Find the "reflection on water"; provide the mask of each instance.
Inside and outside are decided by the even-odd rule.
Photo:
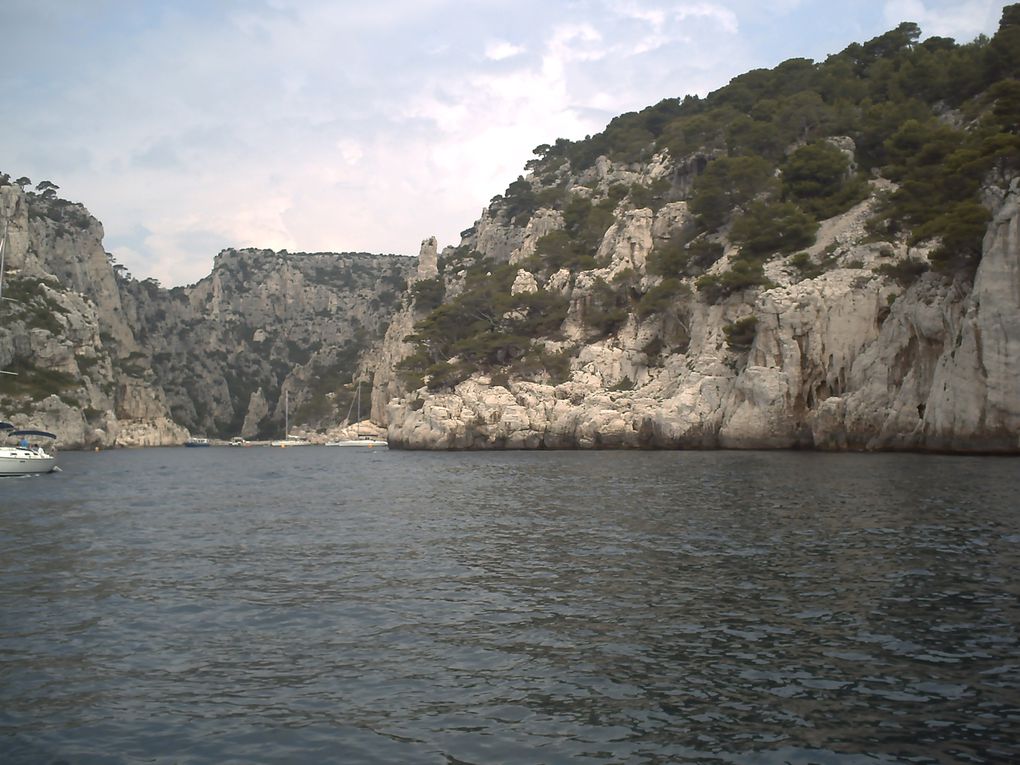
[[[163,450],[63,455],[64,474],[0,482],[0,761],[15,763],[280,763],[307,762],[492,763],[713,762],[730,763],[982,762],[1020,759],[1018,496],[1020,477],[1015,460],[881,455],[766,453],[612,453],[432,454],[315,449]]]

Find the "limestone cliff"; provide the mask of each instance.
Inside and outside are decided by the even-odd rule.
[[[41,428],[56,433],[60,448],[156,445],[182,442],[187,436],[186,430],[171,420],[162,390],[155,384],[151,372],[130,364],[138,349],[131,329],[125,320],[113,268],[102,246],[102,227],[83,207],[49,195],[26,192],[16,184],[0,185],[0,220],[7,223],[8,231],[2,305],[0,309],[0,368],[17,374],[0,376],[0,414],[17,425]]]
[[[743,76],[705,100],[669,101],[617,119],[599,137],[538,147],[528,171],[490,205],[458,245],[443,250],[435,283],[395,320],[382,354],[405,373],[377,370],[376,401],[384,401],[391,446],[438,449],[519,448],[747,448],[892,449],[1012,453],[1020,451],[1020,152],[1005,58],[1020,30],[1020,6],[1012,6],[996,39],[964,49],[947,40],[916,45],[917,28],[908,24],[819,64],[799,59]],[[940,66],[937,52],[960,51],[958,62],[979,72],[966,91],[945,83],[910,84],[913,101],[899,101],[875,87],[877,71],[926,71],[934,77]],[[810,118],[789,123],[788,115],[809,105]],[[889,98],[882,110],[866,99]]]
[[[351,381],[358,375],[364,350],[381,340],[393,313],[400,307],[408,277],[417,265],[413,258],[355,253],[298,253],[231,249],[219,253],[209,276],[188,287],[166,290],[150,283],[126,282],[122,286],[125,313],[144,334],[140,341],[169,404],[174,419],[193,431],[215,436],[277,437],[284,429],[284,398],[289,398],[290,425],[303,429],[324,429],[345,419],[352,394]]]
[[[140,282],[130,277],[102,248],[103,226],[81,205],[58,198],[50,184],[39,184],[43,191],[26,191],[5,176],[0,188],[0,222],[9,222],[0,331],[0,368],[17,374],[0,377],[0,414],[15,423],[55,431],[60,448],[182,444],[190,432],[212,436],[274,437],[283,432],[285,391],[290,404],[290,424],[295,431],[336,427],[346,418],[356,376],[363,375],[363,352],[379,341],[404,297],[407,277],[418,267],[414,258],[353,253],[294,254],[264,250],[226,250],[217,257],[211,274],[194,285],[166,290],[151,278]]]
[[[391,445],[412,448],[719,448],[913,449],[1010,452],[1020,450],[1020,248],[1018,241],[1019,182],[1015,179],[995,209],[973,285],[927,273],[906,289],[872,269],[918,254],[902,244],[867,242],[862,222],[871,200],[830,222],[811,251],[828,251],[834,265],[823,274],[802,280],[786,258],[768,271],[776,287],[737,294],[717,306],[691,299],[682,318],[631,314],[616,332],[593,343],[584,343],[584,323],[576,319],[595,279],[612,280],[613,274],[632,269],[639,279],[654,244],[651,232],[660,220],[646,210],[623,216],[618,227],[608,230],[601,246],[611,256],[603,268],[574,275],[564,337],[582,342],[571,362],[569,380],[557,384],[513,379],[495,383],[492,374],[475,373],[449,391],[418,390],[390,402],[387,412]],[[725,329],[750,318],[756,325],[748,347],[728,343]],[[721,271],[728,263],[724,257],[713,267]]]

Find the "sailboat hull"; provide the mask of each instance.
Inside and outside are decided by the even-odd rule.
[[[0,449],[0,476],[26,475],[53,472],[56,468],[56,458],[44,452],[35,451],[18,447],[5,447]]]
[[[286,439],[280,440],[275,440],[271,442],[271,446],[276,447],[310,446],[312,443],[302,437],[291,435],[293,436],[287,436]]]

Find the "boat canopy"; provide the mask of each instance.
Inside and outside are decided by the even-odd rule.
[[[10,423],[6,422],[0,422],[0,431],[7,430],[12,430],[16,427]]]
[[[30,436],[43,437],[53,439],[57,439],[56,435],[45,431],[37,430],[12,430],[9,436]]]

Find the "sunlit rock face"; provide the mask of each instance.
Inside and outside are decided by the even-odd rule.
[[[955,450],[1009,450],[1017,447],[1020,436],[1020,375],[1017,370],[1020,363],[1020,179],[1014,179],[1002,201],[997,204],[983,244],[983,255],[972,291],[953,312],[949,310],[946,323],[949,332],[943,336],[944,349],[934,365],[930,394],[926,400],[923,421],[924,443],[933,447]]]
[[[744,290],[712,305],[692,286],[681,310],[664,315],[630,313],[612,332],[593,340],[584,320],[595,290],[606,284],[621,292],[634,284],[644,291],[662,280],[647,269],[656,249],[691,222],[685,201],[672,202],[655,210],[619,206],[597,249],[594,268],[546,275],[534,267],[535,240],[528,237],[538,220],[544,233],[564,224],[555,210],[538,210],[523,228],[495,207],[467,232],[461,247],[518,266],[512,293],[555,290],[567,297],[569,308],[557,337],[540,339],[550,347],[572,346],[568,379],[560,381],[516,379],[479,371],[451,388],[400,390],[388,373],[377,371],[376,416],[386,420],[391,446],[418,449],[649,448],[735,448],[896,449],[1015,452],[1020,448],[1020,249],[1017,179],[985,194],[993,217],[984,240],[983,256],[973,281],[928,273],[904,288],[879,268],[929,254],[900,240],[878,241],[864,229],[879,194],[891,188],[887,181],[873,181],[872,196],[844,213],[822,222],[808,256],[826,264],[822,272],[804,276],[789,255],[770,258],[765,271],[773,286]],[[412,349],[404,340],[421,317],[408,310],[394,319],[401,332],[391,334],[382,347],[388,370]],[[615,168],[607,159],[585,174],[583,193],[596,199],[609,193],[608,182],[634,170]],[[732,343],[728,331],[753,318],[753,331],[744,343]],[[728,267],[736,250],[722,237],[724,254],[707,272],[718,273]],[[455,286],[457,274],[444,275]]]

